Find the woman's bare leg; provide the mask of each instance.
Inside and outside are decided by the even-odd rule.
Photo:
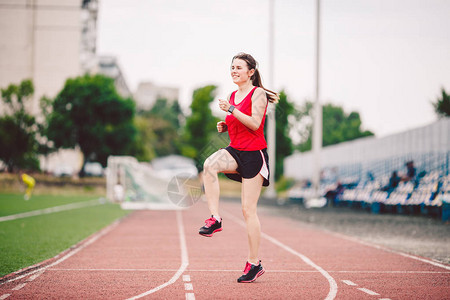
[[[263,178],[259,173],[257,176],[251,179],[243,179],[242,184],[242,210],[247,227],[248,240],[249,246],[248,262],[253,264],[258,265],[259,261],[258,256],[259,247],[260,243],[261,231],[259,219],[257,215],[257,206],[258,200],[260,195],[263,182]]]
[[[219,216],[219,204],[220,188],[218,178],[218,173],[222,172],[227,173],[231,173],[236,172],[237,164],[235,160],[228,151],[224,149],[220,149],[207,158],[204,164],[203,178],[203,182],[205,189],[205,194],[207,201],[209,209],[212,215]]]

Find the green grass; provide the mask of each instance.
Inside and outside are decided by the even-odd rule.
[[[9,221],[0,222],[0,277],[20,269],[37,263],[54,256],[110,224],[115,220],[129,213],[121,209],[119,205],[108,203],[107,204],[42,215]],[[2,215],[8,215],[42,208],[95,199],[87,196],[74,197],[54,196],[37,196],[28,201],[23,201],[22,195],[0,194],[0,210]]]
[[[25,212],[57,206],[63,205],[71,203],[92,200],[96,199],[99,197],[91,196],[73,196],[51,195],[33,195],[29,201],[24,200],[24,194],[0,194],[0,216],[5,216]]]

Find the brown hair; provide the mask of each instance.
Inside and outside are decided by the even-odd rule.
[[[242,60],[246,62],[249,70],[254,69],[255,71],[253,75],[251,76],[252,84],[255,86],[260,87],[266,91],[267,98],[269,102],[273,103],[277,103],[279,98],[278,94],[277,93],[267,89],[262,85],[262,82],[260,74],[258,68],[257,69],[258,64],[254,58],[249,54],[244,53],[240,52],[233,57],[232,62],[237,58]]]

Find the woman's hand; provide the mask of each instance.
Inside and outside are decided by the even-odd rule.
[[[219,133],[226,132],[228,129],[226,123],[223,121],[219,121],[217,124],[217,129]]]
[[[231,105],[230,104],[227,100],[219,99],[219,108],[224,111],[227,112]]]

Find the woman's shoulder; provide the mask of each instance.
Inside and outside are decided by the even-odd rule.
[[[232,96],[234,97],[234,96],[237,91],[237,90],[234,91],[228,94],[227,99],[229,102]]]
[[[256,88],[253,93],[252,97],[253,99],[261,97],[266,98],[266,93],[264,89],[260,87],[256,87]]]

